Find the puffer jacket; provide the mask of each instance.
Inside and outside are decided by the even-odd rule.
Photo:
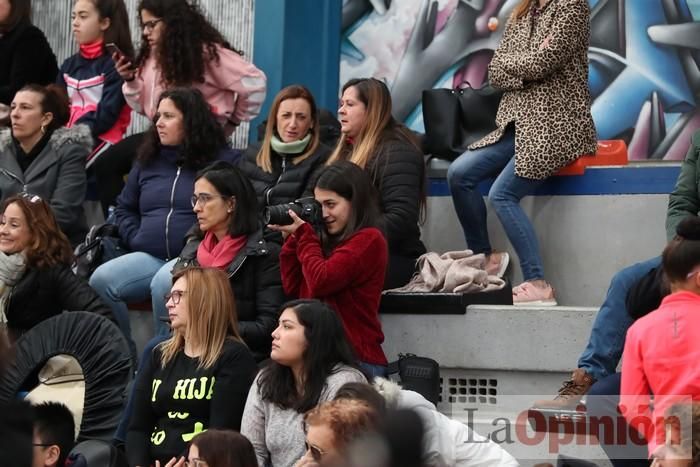
[[[21,192],[26,192],[38,195],[49,203],[60,227],[74,244],[83,239],[87,230],[86,222],[83,210],[87,183],[85,165],[86,158],[93,146],[90,129],[85,125],[77,125],[71,129],[61,128],[54,131],[45,147],[27,168],[26,173],[22,171],[17,161],[16,148],[9,128],[0,130],[0,198],[4,199]]]
[[[182,167],[179,161],[180,156],[178,148],[162,146],[159,154],[145,165],[137,161],[128,175],[127,182],[117,200],[117,206],[115,210],[115,222],[118,226],[120,237],[130,251],[144,252],[166,261],[175,258],[184,246],[186,233],[197,222],[190,200],[194,190],[195,170]],[[238,152],[224,148],[217,158],[234,164],[240,156]]]
[[[271,347],[271,334],[277,325],[280,306],[286,301],[282,288],[279,260],[280,247],[274,242],[268,242],[263,237],[262,227],[256,232],[248,236],[247,242],[226,269],[234,295],[241,337],[251,350],[257,362],[269,358]],[[174,272],[186,267],[198,265],[196,258],[197,249],[203,237],[199,232],[190,235],[173,270]]]
[[[261,210],[265,207],[291,202],[303,196],[312,195],[314,179],[313,175],[318,168],[322,167],[327,160],[331,152],[330,148],[322,144],[309,157],[296,164],[292,155],[283,155],[272,152],[272,159],[273,171],[269,173],[264,171],[257,165],[256,159],[261,145],[257,144],[249,147],[244,154],[239,165],[240,169],[249,179],[253,185],[258,199],[258,205]]]
[[[425,168],[423,156],[419,149],[401,136],[389,136],[376,148],[376,154],[370,161],[366,167],[379,194],[381,209],[384,215],[384,226],[390,254],[400,256],[416,258],[427,251],[421,241],[419,224],[421,205],[425,190]]]
[[[9,331],[16,338],[42,321],[66,311],[83,311],[94,312],[114,321],[111,309],[101,301],[96,292],[82,279],[74,275],[68,265],[59,264],[54,266],[39,269],[35,268],[27,270],[23,276],[13,288],[6,307],[6,313]]]

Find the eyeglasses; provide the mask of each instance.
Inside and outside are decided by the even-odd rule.
[[[56,444],[46,443],[33,443],[31,444],[35,447],[50,447]]]
[[[185,466],[188,467],[208,467],[208,465],[206,461],[202,459],[196,458],[192,458],[194,459],[187,459],[185,462]]]
[[[234,197],[228,197],[221,195],[214,195],[207,193],[202,193],[198,194],[193,194],[190,200],[193,208],[199,203],[203,207],[210,201],[215,198],[219,197],[223,199],[228,199]]]
[[[180,290],[174,290],[164,296],[164,299],[166,303],[171,300],[173,304],[178,305],[180,302],[183,295],[187,293],[186,291]]]
[[[316,462],[320,462],[325,454],[326,454],[324,451],[317,447],[312,445],[307,442],[305,442],[306,449],[311,453],[311,455],[312,459]]]
[[[148,21],[142,23],[142,29],[149,31],[152,31],[159,22],[164,21],[162,20],[164,19],[161,18]]]

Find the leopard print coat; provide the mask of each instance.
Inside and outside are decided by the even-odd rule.
[[[518,176],[530,179],[544,179],[582,155],[596,153],[596,133],[590,110],[591,100],[588,84],[588,68],[587,53],[590,31],[589,17],[590,12],[587,0],[550,0],[537,16],[532,10],[520,20],[512,16],[508,22],[501,42],[489,66],[489,80],[494,87],[505,90],[496,117],[497,129],[472,145],[471,150],[495,143],[502,137],[507,126],[511,123],[516,125],[515,159],[515,171]],[[547,37],[550,44],[540,48]]]

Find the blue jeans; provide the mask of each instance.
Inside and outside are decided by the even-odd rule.
[[[478,188],[479,182],[496,176],[488,195],[490,202],[519,258],[524,280],[544,279],[544,274],[537,237],[532,225],[519,204],[522,198],[533,193],[544,181],[524,178],[515,174],[515,127],[510,125],[501,139],[497,143],[475,150],[469,150],[457,158],[448,169],[447,178],[457,215],[463,229],[467,245],[474,253],[490,254],[492,250],[487,229],[487,212],[485,202]]]
[[[635,430],[627,424],[625,419],[619,412],[617,407],[620,399],[621,373],[615,373],[598,381],[591,387],[587,394],[586,409],[590,423],[597,418],[600,432],[598,437],[601,445],[614,467],[649,467],[647,446],[638,444],[632,441],[629,436],[630,430]],[[613,425],[606,428],[611,430],[605,433],[606,426],[603,422],[608,422],[613,420]],[[620,440],[620,433],[625,433],[625,439]]]
[[[170,283],[167,284],[167,289],[162,287],[163,282],[155,280],[159,274],[164,275],[166,270],[168,275],[176,260],[167,262],[143,252],[133,252],[116,258],[103,264],[96,269],[90,278],[90,284],[105,303],[110,306],[120,327],[134,349],[131,334],[127,303],[141,302],[151,297],[153,308],[165,307],[164,296],[170,289]]]
[[[583,369],[595,379],[599,380],[615,373],[623,351],[627,331],[633,322],[626,307],[626,300],[629,290],[644,276],[651,270],[661,264],[661,257],[656,257],[649,260],[635,264],[623,269],[615,274],[612,279],[605,299],[595,319],[587,346],[579,360],[578,367]]]

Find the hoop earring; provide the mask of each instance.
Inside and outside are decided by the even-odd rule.
[[[40,130],[43,136],[44,135],[46,134],[46,126],[44,125],[43,124],[40,128]]]

